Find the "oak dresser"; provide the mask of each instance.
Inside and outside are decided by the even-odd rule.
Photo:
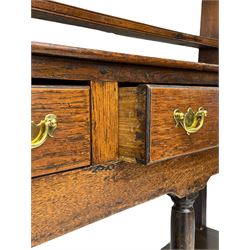
[[[163,249],[218,249],[218,231],[206,227],[206,185],[209,178],[218,172],[218,1],[202,1],[201,31],[200,36],[187,34],[102,14],[51,1],[41,0],[32,0],[32,17],[72,25],[85,27],[127,36],[199,48],[199,62],[191,62],[132,55],[35,42],[32,42],[32,181],[32,245],[35,246],[88,224],[161,195],[168,194],[174,202],[171,217],[171,231],[170,244]]]

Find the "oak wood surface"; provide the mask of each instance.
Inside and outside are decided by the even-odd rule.
[[[218,86],[218,41],[212,30],[202,28],[200,34],[211,38],[190,35],[155,27],[60,4],[52,1],[32,0],[32,16],[38,18],[98,29],[119,34],[190,46],[200,48],[199,60],[206,63],[197,63],[108,52],[56,45],[36,43],[32,44],[32,77],[49,79],[91,81],[91,96],[92,104],[90,109],[88,89],[79,87],[78,94],[73,87],[69,95],[63,92],[63,101],[58,102],[58,113],[83,124],[67,123],[67,131],[73,131],[76,137],[67,136],[67,144],[63,144],[65,139],[61,139],[57,147],[58,152],[53,152],[55,144],[51,143],[58,138],[48,139],[49,151],[38,152],[35,161],[45,161],[45,165],[32,170],[32,246],[36,245],[113,214],[166,193],[175,195],[181,198],[204,188],[209,177],[218,172],[218,157],[217,144],[217,118],[211,123],[210,116],[211,108],[205,122],[207,129],[200,137],[185,139],[187,135],[179,128],[180,133],[172,137],[166,137],[167,131],[164,127],[167,123],[168,112],[165,108],[170,103],[181,99],[184,111],[185,100],[191,100],[192,108],[205,100],[217,113],[217,94],[217,88],[209,88],[209,94],[205,91],[199,92],[196,87],[192,87],[193,93],[185,94],[164,92],[165,87],[129,88],[130,94],[126,96],[125,88],[119,88],[119,112],[117,100],[117,82],[133,84],[146,83]],[[48,98],[40,98],[41,104],[35,112],[48,111],[52,113],[54,103],[48,103]],[[151,167],[133,162],[114,161],[118,156],[118,137],[119,139],[119,158],[126,161],[151,162]],[[209,17],[215,14],[207,11],[201,22],[214,24],[214,20]],[[86,167],[90,162],[90,141],[93,143],[92,159],[95,166]],[[161,144],[173,147],[172,151],[163,148]],[[64,133],[57,128],[55,137]],[[90,140],[90,119],[92,122],[92,136]],[[59,126],[66,124],[65,120],[59,120]],[[173,156],[182,155],[178,157],[156,162]],[[119,134],[118,129],[117,113],[119,113]],[[77,100],[82,91],[84,96]],[[41,120],[40,113],[35,119]],[[81,100],[89,100],[82,105]],[[101,164],[111,159],[111,163]],[[73,117],[77,111],[77,118]],[[64,156],[63,150],[68,152]],[[69,139],[72,143],[69,147]],[[147,124],[152,126],[147,128]]]
[[[58,126],[55,131],[53,138],[48,138],[44,144],[39,147],[32,150],[32,176],[42,175],[83,166],[90,165],[90,120],[89,87],[75,87],[69,88],[65,86],[38,86],[32,88],[32,120],[37,124],[48,114],[52,113],[56,115],[58,120]]]
[[[131,161],[142,162],[146,164],[176,156],[190,153],[218,146],[218,88],[210,87],[189,87],[171,86],[149,85],[141,85],[138,87],[128,87],[120,88],[119,95],[119,154],[121,159],[126,159]],[[182,112],[186,113],[187,109],[191,107],[195,113],[201,105],[208,111],[208,115],[205,119],[204,125],[197,133],[189,135],[180,126],[176,128],[176,124],[173,117],[174,110],[178,108]]]
[[[150,97],[150,111],[150,118],[149,131],[150,137],[148,142],[150,150],[150,162],[156,161],[179,155],[186,154],[212,147],[218,146],[218,88],[194,87],[182,87],[174,86],[176,87],[159,86],[149,85]],[[179,125],[176,129],[176,124],[173,118],[173,111],[178,108],[181,112],[186,113],[189,107],[191,107],[195,113],[199,107],[203,107],[209,112],[205,120],[203,126],[198,132],[188,136],[184,129]]]
[[[195,213],[195,217],[196,229],[198,230],[202,230],[207,227],[206,226],[207,216],[206,217],[207,211],[207,187],[204,188],[204,189],[199,192],[199,195],[194,204]]]
[[[218,73],[216,72],[183,69],[140,65],[121,63],[99,61],[85,60],[77,58],[62,57],[60,56],[32,55],[32,78],[43,78],[50,79],[92,81],[90,80],[101,81],[114,81],[126,83],[132,83],[136,84],[141,83],[174,84],[193,85],[207,85],[211,86],[218,85]]]
[[[194,250],[195,244],[195,215],[194,211],[193,204],[198,195],[197,193],[194,193],[184,198],[180,198],[173,196],[171,196],[171,198],[174,203],[171,213],[171,234],[170,249],[173,250],[177,249]]]
[[[201,22],[200,35],[212,38],[218,39],[219,37],[219,0],[215,0],[211,1],[203,0],[202,3],[202,9]],[[218,48],[200,48],[199,51],[199,62],[210,63],[218,64],[219,63],[219,59]]]
[[[219,232],[216,230],[209,228],[205,228],[202,230],[196,230],[195,233],[195,250],[207,249],[208,250],[219,250]],[[163,248],[160,250],[165,250],[170,249],[170,243]]]
[[[213,72],[218,72],[218,65],[214,64],[193,62],[177,60],[144,56],[129,54],[113,52],[98,50],[75,47],[62,45],[53,44],[37,42],[32,42],[32,54],[37,55],[46,55],[64,57],[84,59],[95,61],[100,61],[121,63],[141,65],[155,66],[173,68],[195,70]]]
[[[145,135],[146,125],[145,121],[146,117],[146,96],[143,88],[141,91],[136,87],[120,87],[119,90],[119,158],[126,161],[135,162],[142,162],[145,156]]]
[[[120,162],[116,162],[104,165],[100,165],[39,177],[33,178],[32,183],[32,246],[36,245],[113,214],[159,196],[167,193],[175,195],[181,198],[198,191],[202,189],[211,175],[216,174],[218,170],[218,151],[216,148],[205,151],[175,158],[151,165],[150,167],[134,163]]]
[[[92,164],[97,164],[105,162],[117,160],[118,158],[118,86],[117,82],[101,82],[91,81],[91,111],[92,129],[91,133],[92,139]]]
[[[219,250],[219,231],[209,228],[208,229],[207,227],[202,230],[196,230],[195,243],[195,249],[200,250],[200,249],[204,249],[211,250],[211,249],[215,250]]]
[[[73,25],[85,27],[113,33],[126,36],[139,38],[182,45],[198,48],[203,47],[218,47],[218,41],[215,39],[193,35],[153,26],[116,17],[99,13],[52,1],[40,0],[32,0],[32,17],[52,21]]]

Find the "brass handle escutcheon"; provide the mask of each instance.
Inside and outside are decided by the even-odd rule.
[[[39,124],[35,124],[32,120],[31,125],[31,130],[32,134],[31,135],[31,145],[32,149],[40,146],[47,140],[48,136],[53,137],[53,133],[57,126],[57,119],[56,115],[52,114],[49,114],[45,116],[44,120],[41,120]]]
[[[189,109],[188,107],[187,113],[185,114],[179,111],[181,110],[178,109],[174,110],[174,111],[173,115],[176,122],[176,127],[180,124],[184,129],[187,133],[189,135],[193,133],[195,133],[201,129],[203,125],[205,117],[206,117],[208,112],[202,107],[201,106],[195,114],[190,107]]]

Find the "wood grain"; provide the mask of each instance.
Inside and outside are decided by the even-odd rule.
[[[47,114],[52,113],[58,116],[58,126],[54,133],[54,138],[48,138],[46,142],[38,148],[32,149],[32,176],[37,176],[73,168],[90,165],[90,120],[89,87],[74,87],[70,88],[63,86],[38,86],[32,88],[32,119],[35,123],[39,123]]]
[[[195,235],[195,250],[202,250],[200,249],[207,250],[219,250],[219,232],[216,230],[209,228],[208,229],[207,227],[202,230],[197,230],[196,228]],[[170,243],[163,248],[160,250],[169,250],[170,248]]]
[[[201,22],[200,35],[212,38],[218,39],[219,37],[219,0],[215,0],[211,1],[203,0],[202,3],[202,9]],[[200,48],[199,51],[199,62],[210,63],[218,64],[219,63],[219,59],[218,48]]]
[[[206,227],[207,215],[206,217],[207,211],[207,187],[204,188],[204,189],[199,192],[199,195],[194,204],[195,214],[195,219],[196,229],[199,230],[204,230]]]
[[[188,46],[197,48],[202,47],[218,47],[218,41],[215,39],[192,35],[171,30],[157,27],[120,18],[95,12],[52,1],[40,0],[32,0],[32,17],[52,21],[73,25],[85,27],[113,33],[126,36],[156,41]]]
[[[173,196],[170,197],[174,203],[171,213],[171,234],[170,249],[173,250],[179,249],[194,250],[195,248],[195,214],[193,206],[194,202],[198,195],[198,193],[194,193],[184,198],[180,198]]]
[[[53,139],[49,138],[43,146],[32,151],[32,246],[37,245],[93,222],[164,194],[169,194],[182,198],[203,189],[211,176],[218,172],[218,88],[198,88],[193,85],[218,86],[218,13],[218,1],[203,1],[202,9],[201,36],[195,36],[156,27],[77,8],[52,1],[32,0],[32,17],[102,30],[128,36],[200,48],[198,63],[132,55],[49,44],[32,43],[32,77],[47,80],[66,80],[68,86],[38,86],[32,94],[32,101],[34,112],[33,120],[39,122],[44,116],[43,112],[56,113],[59,117],[59,125]],[[201,105],[208,109],[208,116],[203,129],[195,135],[187,136],[181,128],[174,128],[174,121],[169,119],[176,104],[182,110],[186,110],[189,105],[195,110]],[[88,87],[73,87],[74,80],[91,82],[91,97]],[[119,88],[119,100],[117,82],[129,86],[146,83],[168,85],[164,86],[142,85],[138,87]],[[178,84],[194,87],[170,87]],[[94,164],[90,167],[90,155]],[[151,163],[149,167],[141,163]],[[91,153],[90,148],[91,140],[93,144]],[[90,140],[90,121],[92,134]]]
[[[32,77],[35,78],[58,79],[63,80],[84,80],[89,81],[93,80],[98,81],[114,81],[126,83],[132,83],[136,84],[141,83],[176,84],[191,85],[218,85],[218,73],[216,72],[182,69],[141,65],[100,61],[85,60],[77,58],[73,58],[57,56],[37,55],[33,54],[32,57]]]
[[[169,59],[143,56],[121,53],[105,51],[100,50],[88,49],[76,47],[61,45],[45,43],[36,42],[32,42],[32,55],[44,55],[74,58],[90,60],[91,61],[100,61],[120,63],[152,66],[183,69],[193,70],[213,72],[218,72],[218,65],[215,64],[201,63],[185,61]]]
[[[218,88],[207,87],[187,87],[151,85],[142,85],[136,88],[126,87],[120,89],[119,94],[119,150],[120,158],[132,161],[142,162],[146,164],[161,160],[210,148],[218,146]],[[178,108],[185,113],[190,106],[196,112],[201,105],[208,110],[208,116],[206,118],[202,129],[196,133],[188,136],[182,127],[175,128],[175,122],[173,118],[173,111]]]
[[[91,109],[92,131],[92,164],[97,164],[115,160],[119,159],[118,158],[118,86],[117,82],[101,82],[91,81]]]
[[[126,161],[133,162],[143,162],[145,157],[145,147],[146,113],[146,101],[145,88],[129,87],[120,87],[119,90],[119,158]]]
[[[151,94],[150,103],[150,125],[149,129],[150,137],[149,141],[150,153],[150,162],[156,161],[179,155],[186,154],[213,147],[218,146],[218,88],[189,87],[171,87],[148,85]],[[177,129],[175,126],[176,124],[173,118],[173,111],[178,108],[181,112],[185,113],[190,106],[196,113],[199,107],[203,107],[208,111],[208,115],[205,119],[203,126],[198,132],[190,135],[187,135],[183,128],[180,125]]]
[[[199,190],[203,188],[211,175],[215,174],[218,170],[218,149],[210,149],[210,150],[175,158],[148,166],[132,163],[120,162],[104,165],[94,166],[36,178],[32,179],[32,245],[34,246],[98,220],[118,212],[167,193],[175,195],[181,198]]]

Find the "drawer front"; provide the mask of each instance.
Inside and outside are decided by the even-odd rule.
[[[120,157],[126,159],[138,161],[146,164],[182,155],[187,154],[218,146],[218,88],[208,87],[188,87],[170,86],[144,85],[136,88],[120,88],[119,101],[119,139]],[[195,114],[201,106],[207,111],[207,115],[204,119],[203,126],[195,133],[188,134],[180,124],[177,128],[173,113],[177,109],[186,115],[188,108],[192,108]],[[201,123],[197,122],[197,127]]]
[[[89,87],[85,87],[47,86],[37,86],[32,88],[32,121],[37,124],[44,119],[47,114],[53,114],[57,116],[57,128],[54,130],[53,137],[48,136],[46,141],[41,146],[32,149],[32,176],[37,176],[83,166],[90,165],[90,122]]]

